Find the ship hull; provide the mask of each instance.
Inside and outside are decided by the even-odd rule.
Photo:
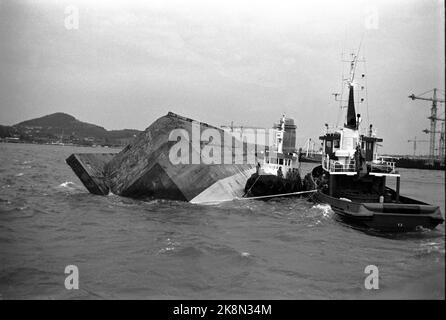
[[[222,130],[204,123],[199,123],[191,119],[171,113],[158,119],[120,152],[112,156],[97,154],[78,154],[72,155],[67,159],[67,163],[91,193],[104,195],[110,193],[133,198],[158,198],[202,203],[232,199],[243,195],[243,189],[247,180],[255,170],[255,164],[257,160],[248,161],[247,144],[239,143]],[[203,163],[202,154],[205,146],[219,150],[220,158],[216,158],[210,163]],[[212,129],[214,133],[220,136],[222,140],[201,141],[200,134],[208,129]],[[179,152],[172,152],[173,148],[181,141],[186,142],[186,147]],[[180,136],[172,138],[172,132],[181,132]],[[191,138],[197,134],[194,130],[198,132],[198,143]],[[180,155],[180,162],[172,157]],[[235,159],[237,155],[242,157]]]
[[[264,175],[260,175],[255,172],[248,180],[244,189],[245,195],[247,197],[259,197],[268,196],[289,194],[299,192],[303,190],[301,181],[300,176],[296,176],[296,177],[292,179],[288,179],[274,175],[268,174]]]
[[[335,214],[343,221],[352,225],[384,232],[400,232],[415,231],[421,228],[429,229],[433,229],[439,224],[445,222],[438,207],[420,202],[416,203],[403,203],[406,199],[410,202],[417,201],[409,198],[400,197],[402,203],[363,203],[344,200],[329,196],[321,191],[319,191],[311,198],[316,202],[330,205]]]

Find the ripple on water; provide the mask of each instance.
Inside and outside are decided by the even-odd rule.
[[[429,242],[424,242],[419,245],[419,248],[416,249],[416,256],[419,257],[428,257],[426,256],[435,257],[443,257],[444,260],[445,253],[445,249],[444,242],[427,241]]]
[[[73,189],[77,189],[81,187],[82,186],[80,186],[75,183],[71,181],[66,181],[62,183],[57,186],[61,188]]]

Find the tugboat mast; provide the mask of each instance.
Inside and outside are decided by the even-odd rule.
[[[346,121],[343,127],[355,130],[359,130],[359,123],[357,119],[355,104],[355,86],[357,86],[357,83],[355,83],[355,78],[358,62],[365,62],[365,59],[360,60],[358,59],[360,50],[360,47],[357,52],[349,54],[350,59],[341,61],[349,63],[349,76],[346,78],[342,77],[343,84],[341,93],[333,93],[335,100],[340,102],[340,112],[343,113],[342,109],[347,108]],[[343,99],[344,85],[348,88],[348,99],[346,100]],[[361,84],[360,88],[361,90],[365,89],[367,90],[365,86]],[[361,103],[364,101],[364,98],[357,97]],[[336,126],[338,128],[339,120],[339,114]],[[362,78],[364,78],[366,74],[362,73]],[[348,105],[344,105],[345,102]],[[340,96],[340,99],[337,97]],[[368,109],[367,112],[368,115]]]
[[[344,127],[355,130],[357,129],[355,105],[354,102],[354,87],[353,83],[356,66],[356,60],[357,56],[353,54],[353,58],[351,62],[351,65],[350,78],[348,82],[349,90],[348,106],[347,113],[347,121]]]

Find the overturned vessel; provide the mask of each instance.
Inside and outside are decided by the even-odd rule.
[[[72,155],[65,160],[84,185],[91,193],[101,195],[113,194],[135,198],[160,198],[200,203],[227,200],[243,196],[246,181],[254,173],[259,157],[263,156],[266,143],[259,143],[262,137],[256,135],[239,139],[225,130],[169,112],[166,116],[159,118],[120,152],[115,154],[81,153]]]

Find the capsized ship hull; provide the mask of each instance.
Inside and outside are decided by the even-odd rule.
[[[247,144],[235,140],[232,136],[221,129],[180,116],[170,112],[165,116],[159,118],[120,152],[116,154],[72,154],[66,161],[88,190],[92,193],[102,195],[111,193],[127,197],[138,198],[157,198],[188,201],[196,203],[218,201],[231,199],[243,196],[245,183],[255,171],[256,160],[252,161],[253,155],[247,151],[258,149],[248,148]],[[204,139],[200,142],[200,134],[209,129],[222,139]],[[204,149],[214,148],[210,156],[221,161],[206,162],[202,157]],[[186,148],[176,152],[181,141]],[[173,131],[180,134],[172,136]]]

